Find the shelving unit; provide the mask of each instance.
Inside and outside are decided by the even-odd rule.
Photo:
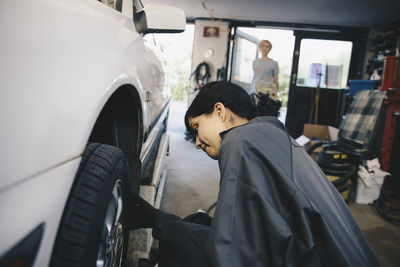
[[[378,73],[382,77],[383,70],[384,60],[386,56],[395,56],[396,52],[397,39],[400,38],[400,21],[399,21],[388,26],[380,28],[375,28],[371,30],[370,35],[368,46],[368,56],[366,68],[366,79],[369,79],[376,69]]]

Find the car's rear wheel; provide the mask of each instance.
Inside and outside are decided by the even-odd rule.
[[[97,144],[89,144],[84,152],[81,163],[64,212],[55,244],[51,265],[59,267],[68,266],[122,266],[126,256],[129,229],[127,227],[127,212],[129,185],[129,167],[122,152],[118,149],[109,145]]]

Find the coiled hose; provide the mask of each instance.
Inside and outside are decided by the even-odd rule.
[[[321,170],[327,175],[338,176],[339,178],[333,181],[331,181],[332,183],[340,193],[341,193],[347,190],[351,187],[351,183],[347,183],[355,175],[357,168],[356,169],[356,164],[351,164],[349,168],[339,169],[337,169],[332,166],[332,169],[326,166],[320,166]],[[314,150],[328,143],[328,142],[324,141],[320,141],[312,145],[306,150],[309,155],[311,155]]]

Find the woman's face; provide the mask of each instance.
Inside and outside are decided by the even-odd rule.
[[[224,124],[220,117],[217,115],[215,110],[212,114],[205,114],[192,118],[188,118],[189,125],[196,135],[196,148],[201,149],[209,156],[214,159],[218,159],[219,150],[221,142],[221,139],[219,133],[225,131],[226,129]]]
[[[271,45],[267,42],[262,42],[260,45],[260,50],[263,56],[264,55],[268,55],[268,53],[269,53],[271,49]]]

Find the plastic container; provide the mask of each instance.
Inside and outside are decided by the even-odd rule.
[[[373,90],[377,88],[377,85],[379,81],[375,80],[349,80],[350,90],[350,94],[353,96],[358,92],[362,90]]]

